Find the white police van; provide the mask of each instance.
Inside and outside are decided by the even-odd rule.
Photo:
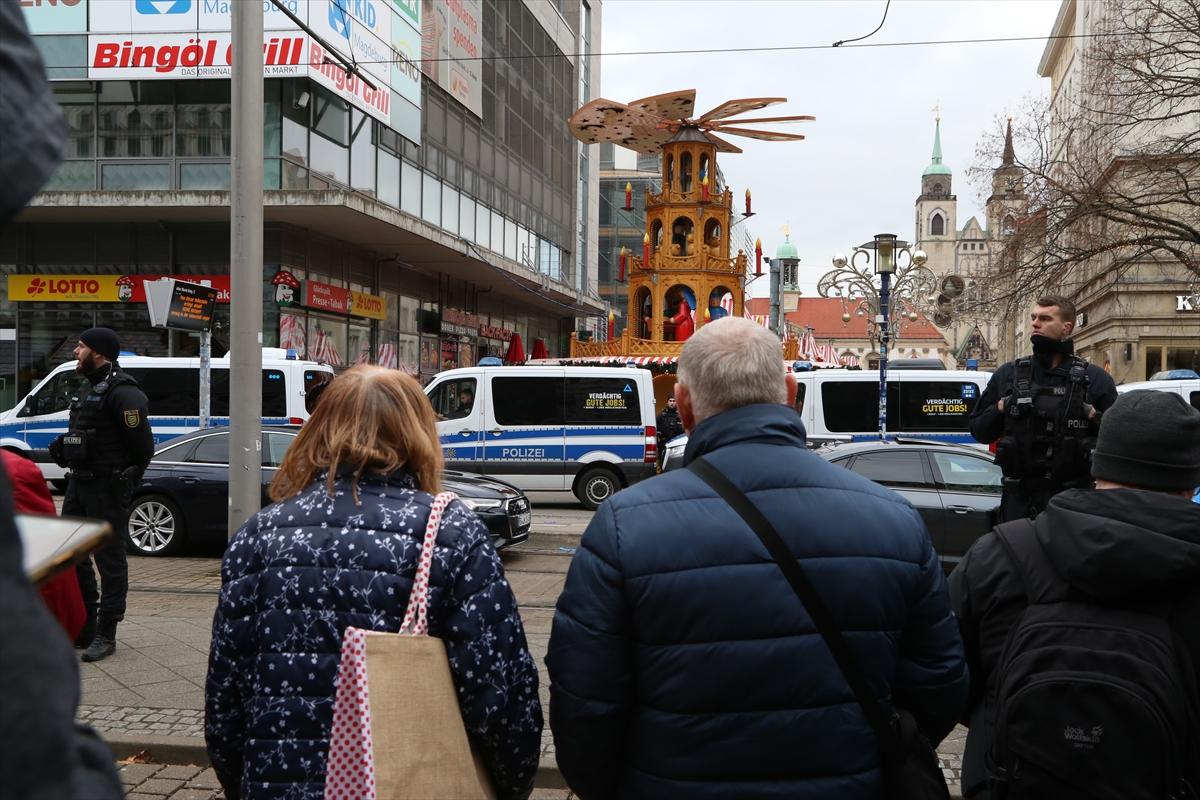
[[[656,474],[657,450],[652,376],[647,370],[625,367],[544,366],[460,368],[439,373],[425,390],[438,416],[437,427],[448,469],[484,474],[508,482],[525,491],[571,491],[588,508],[594,508],[621,488]]]
[[[968,370],[911,369],[890,369],[888,374],[887,435],[969,444],[985,449],[970,436],[968,419],[993,373]],[[823,369],[797,373],[797,407],[804,425],[809,447],[878,438],[879,372],[874,370]],[[687,437],[678,437],[666,446],[664,470],[680,467]]]
[[[48,480],[59,481],[66,471],[51,460],[47,448],[52,440],[67,430],[70,406],[87,379],[75,371],[75,361],[59,365],[13,408],[0,413],[0,447],[21,453],[38,463]],[[199,428],[199,358],[123,356],[118,360],[122,370],[133,376],[148,397],[149,418],[156,445]],[[298,360],[288,350],[264,347],[262,381],[262,425],[300,424],[308,417],[304,403],[305,389],[317,379],[317,373],[332,373],[331,367],[315,362]],[[211,360],[211,385],[210,418],[212,425],[227,425],[229,412],[229,360],[227,356]]]
[[[1127,383],[1118,386],[1116,391],[1120,394],[1135,390],[1148,390],[1163,391],[1178,394],[1187,402],[1200,411],[1200,379],[1168,379],[1160,378],[1144,381]]]

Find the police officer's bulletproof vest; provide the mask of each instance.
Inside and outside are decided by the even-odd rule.
[[[69,427],[70,433],[80,435],[84,440],[83,458],[71,460],[70,467],[98,472],[115,471],[128,466],[128,459],[124,454],[117,423],[113,414],[104,409],[107,394],[114,387],[123,383],[138,384],[133,378],[124,372],[113,370],[105,380],[87,388],[71,406]]]
[[[1012,406],[1005,408],[1003,446],[1007,451],[1002,459],[998,459],[1007,477],[1046,481],[1055,484],[1087,478],[1090,472],[1090,454],[1095,441],[1089,437],[1089,419],[1085,408],[1088,385],[1086,362],[1075,355],[1069,358],[1069,380],[1063,386],[1035,385],[1032,380],[1033,366],[1031,357],[1020,358],[1015,364]],[[1038,402],[1042,397],[1051,397],[1055,402]]]

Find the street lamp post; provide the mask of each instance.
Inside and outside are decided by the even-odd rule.
[[[850,258],[840,253],[833,258],[834,270],[824,274],[817,285],[820,296],[859,300],[859,316],[871,313],[870,326],[880,343],[878,430],[881,439],[886,439],[887,363],[890,341],[904,319],[914,321],[919,318],[915,307],[924,304],[936,285],[936,277],[924,266],[928,256],[921,250],[911,251],[907,242],[898,241],[895,234],[876,234],[872,241],[855,248]],[[902,319],[894,323],[891,318],[891,307],[894,301],[900,306]],[[868,271],[867,264],[872,262],[871,251],[874,251],[874,274]],[[852,316],[847,310],[843,315],[843,324],[848,323]]]

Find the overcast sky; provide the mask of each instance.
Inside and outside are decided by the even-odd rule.
[[[718,156],[739,208],[746,188],[752,189],[754,216],[747,222],[769,256],[783,240],[782,226],[788,224],[801,258],[801,280],[805,296],[815,296],[816,279],[829,268],[832,256],[885,231],[911,241],[921,172],[930,161],[934,129],[934,105],[941,106],[943,161],[952,168],[960,229],[973,214],[984,224],[983,201],[965,179],[978,139],[996,117],[1016,110],[1024,96],[1048,92],[1049,81],[1036,75],[1045,39],[1030,41],[734,53],[607,56],[602,59],[599,95],[623,102],[676,89],[697,89],[696,115],[730,98],[787,96],[788,102],[746,116],[815,115],[817,120],[777,128],[807,135],[806,141],[779,143],[730,136],[746,152]],[[867,34],[880,23],[886,0],[604,0],[602,52],[822,45]],[[862,44],[1049,35],[1060,0],[893,0],[883,28]],[[766,296],[766,277],[750,285],[755,296]]]

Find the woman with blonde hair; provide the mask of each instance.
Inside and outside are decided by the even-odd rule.
[[[222,588],[215,616],[206,689],[206,737],[210,758],[229,800],[260,798],[322,799],[342,634],[347,627],[396,632],[403,619],[434,495],[439,491],[443,461],[432,408],[415,380],[398,370],[358,365],[332,380],[285,456],[269,490],[274,502],[245,523],[229,546],[222,565]],[[536,666],[529,652],[515,600],[484,524],[459,501],[446,507],[437,537],[431,573],[428,612],[430,633],[445,642],[464,721],[502,799],[528,797],[538,763],[542,725]]]

